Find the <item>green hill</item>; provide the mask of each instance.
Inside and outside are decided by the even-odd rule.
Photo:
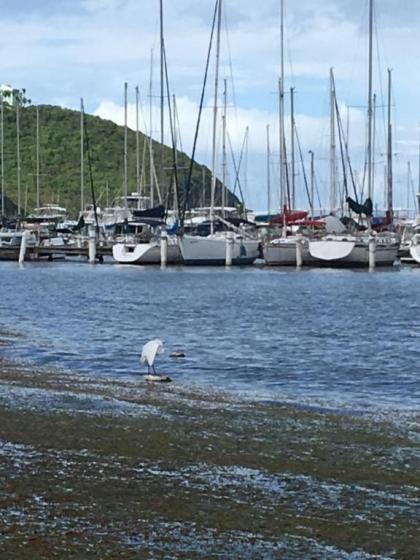
[[[57,203],[66,207],[75,217],[80,209],[80,112],[53,106],[41,105],[39,109],[40,119],[40,204]],[[93,179],[98,205],[106,206],[107,184],[109,201],[122,194],[124,154],[124,128],[95,116],[86,115],[85,119],[89,137]],[[20,108],[21,195],[21,208],[23,214],[29,213],[36,205],[36,109],[34,105]],[[17,171],[16,110],[5,104],[4,119],[4,153],[6,196],[17,205]],[[172,174],[172,149],[154,142],[155,169],[165,204]],[[211,176],[209,169],[195,164],[193,170],[192,187],[190,200],[193,206],[203,205],[203,194],[205,190],[205,205],[209,205]],[[128,130],[128,161],[129,193],[136,191],[136,136],[134,131]],[[149,140],[140,133],[140,156],[144,178],[142,189],[145,195],[149,194],[150,172],[147,144],[143,160],[144,142]],[[187,179],[189,159],[186,154],[178,153],[179,181],[182,201]],[[91,203],[89,171],[86,157],[85,170],[85,201]],[[227,204],[237,206],[238,199],[229,193]],[[220,204],[220,188],[217,188],[216,204]],[[163,171],[159,170],[163,159]],[[203,172],[205,188],[203,190]]]

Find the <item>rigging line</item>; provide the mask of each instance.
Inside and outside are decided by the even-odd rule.
[[[174,117],[175,123],[177,130],[177,134],[176,134],[179,140],[180,146],[180,151],[183,152],[183,148],[181,132],[181,131],[178,108],[177,104],[174,98]]]
[[[228,21],[227,14],[227,8],[225,5],[224,15],[224,19],[226,42],[228,55],[229,67],[229,71],[231,83],[231,87],[232,93],[231,95],[234,109],[236,125],[238,125],[238,120],[237,103],[235,83],[234,79],[232,58],[231,51],[229,31]]]
[[[232,159],[236,176],[234,186],[234,190],[233,195],[236,191],[236,185],[238,185],[239,190],[243,205],[245,205],[243,194],[240,181],[240,174],[243,157],[246,138],[245,136],[242,144],[240,156],[238,164],[237,164],[232,145],[230,135],[228,132],[227,136],[231,154]]]
[[[348,167],[353,188],[353,190],[356,202],[358,202],[357,188],[354,176],[353,168],[352,166],[348,149],[348,144],[349,143],[345,142],[346,152],[346,159]],[[346,140],[345,134],[340,112],[338,106],[337,98],[335,98],[336,111],[337,113],[339,129],[343,139]]]
[[[340,114],[337,101],[336,88],[334,75],[332,74],[333,97],[334,99],[334,107],[337,118],[338,126],[339,137],[341,160],[342,164],[343,180],[343,185],[345,192],[347,198],[348,196],[348,188],[347,181],[346,166],[344,149],[343,145],[344,143],[343,132]],[[337,164],[334,160],[334,166]]]
[[[292,86],[295,85],[296,78],[294,70],[293,61],[292,57],[291,42],[287,32],[287,30],[291,29],[291,26],[288,25],[288,11],[286,8],[284,16],[284,27],[285,31],[284,36],[286,45],[287,57],[290,70],[289,83],[290,81]]]
[[[287,156],[287,150],[285,133],[285,131],[283,135],[284,157],[285,178],[286,180],[286,190],[288,207],[291,211],[292,210],[291,205],[291,199],[289,170],[289,166]]]
[[[300,158],[302,169],[305,187],[306,192],[310,206],[312,205],[313,201],[311,201],[311,199],[307,177],[303,156],[300,139],[298,132],[297,127],[295,127],[295,132]]]
[[[415,189],[413,174],[410,165],[409,182],[410,180],[411,190],[411,194],[413,198],[414,206],[414,210],[417,206],[417,203],[416,188]]]
[[[381,54],[379,46],[379,33],[378,16],[376,8],[376,5],[374,5],[374,27],[377,56],[378,69],[380,92],[382,119],[384,130],[384,139],[388,138],[387,137],[387,120],[386,113],[385,90],[383,85],[382,72],[382,63]]]
[[[97,210],[97,206],[94,186],[92,166],[89,137],[88,130],[87,121],[83,105],[82,107],[83,113],[82,111],[83,124],[85,143],[85,147],[87,155],[88,163],[89,175],[91,188],[92,202],[94,210],[95,224],[96,233],[99,237],[99,226]]]
[[[343,181],[343,185],[346,197],[348,197],[348,187],[347,180],[346,167],[344,150],[343,145],[342,129],[339,125],[338,130],[339,134],[340,152],[342,165]],[[337,111],[337,106],[336,109]]]
[[[197,145],[198,137],[202,114],[209,69],[210,61],[215,29],[219,3],[220,0],[216,0],[215,5],[213,20],[207,57],[204,78],[202,91],[200,101],[199,110],[193,144],[193,148],[189,168],[185,194],[182,208],[181,221],[181,227],[183,226],[187,204],[190,196],[192,176]]]
[[[319,207],[319,208],[321,212],[322,206],[320,194],[320,190],[318,184],[319,179],[316,171],[315,173],[315,191],[317,195]]]
[[[173,166],[173,177],[175,181],[175,196],[178,213],[180,206],[179,194],[178,171],[177,164],[176,141],[174,127],[174,123],[171,100],[169,84],[168,68],[167,64],[166,49],[165,44],[166,43],[162,42],[163,46],[163,53],[164,69],[166,85],[168,103],[168,107],[170,127],[172,144]],[[168,194],[170,189],[168,188]]]
[[[145,113],[143,104],[142,100],[141,91],[139,87],[139,106],[140,114],[142,118],[143,122],[144,132],[146,136],[149,136],[149,133],[146,121]]]

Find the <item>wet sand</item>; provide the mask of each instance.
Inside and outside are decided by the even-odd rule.
[[[56,371],[50,372],[0,361],[0,379],[0,558],[26,559],[41,558],[128,558],[317,558],[334,559],[390,558],[419,559],[420,541],[420,471],[419,418],[399,415],[365,418],[278,405],[242,401],[231,396],[178,386],[148,386],[141,378],[125,380],[88,377]]]

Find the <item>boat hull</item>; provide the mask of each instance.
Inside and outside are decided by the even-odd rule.
[[[161,263],[161,257],[160,244],[155,242],[150,243],[140,243],[136,244],[130,243],[116,243],[113,247],[113,258],[120,264],[157,265]],[[168,243],[167,254],[167,264],[180,264],[182,260],[180,249],[176,239],[174,242]]]
[[[313,265],[327,267],[345,267],[350,268],[365,267],[369,267],[369,244],[367,240],[361,241],[335,241],[309,242],[309,252],[311,256]],[[376,244],[375,261],[375,265],[380,267],[393,266],[398,257],[399,244],[395,242],[384,242]],[[330,243],[336,246],[327,247]]]
[[[211,236],[207,237],[191,236],[184,235],[180,240],[180,246],[184,264],[188,266],[224,266],[226,262],[226,251],[227,239],[222,236]],[[237,266],[252,265],[258,256],[258,248],[259,244],[258,240],[252,240],[240,238],[232,238],[232,265]]]
[[[362,242],[353,240],[348,241],[338,240],[324,240],[314,241],[302,240],[302,260],[304,266],[339,268],[369,267],[369,248],[367,240]],[[296,238],[286,238],[267,243],[264,248],[264,260],[267,266],[296,266]],[[397,259],[399,246],[396,242],[377,243],[375,262],[377,266],[392,266]],[[420,248],[418,258],[420,259]]]
[[[286,238],[267,243],[264,247],[263,251],[265,264],[268,266],[296,266],[296,240],[293,238]],[[303,243],[302,250],[302,256],[304,260],[309,261],[307,247]]]

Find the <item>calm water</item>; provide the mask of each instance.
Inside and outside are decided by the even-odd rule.
[[[368,408],[420,409],[420,270],[389,271],[376,273],[326,270],[297,271],[245,269],[168,269],[110,266],[106,265],[91,267],[85,264],[33,264],[21,269],[14,263],[0,263],[1,301],[0,326],[24,333],[13,346],[2,351],[8,356],[31,361],[43,366],[52,366],[95,375],[137,375],[145,370],[138,359],[143,343],[157,336],[164,341],[166,351],[159,363],[159,369],[183,384],[204,386],[264,399],[349,407],[360,410]],[[185,350],[187,358],[181,361],[170,360],[169,353],[176,349]]]

